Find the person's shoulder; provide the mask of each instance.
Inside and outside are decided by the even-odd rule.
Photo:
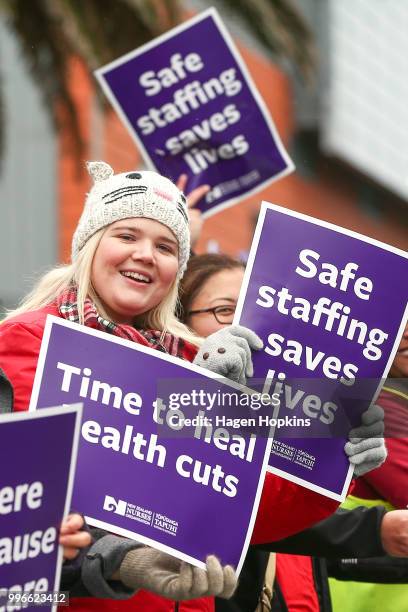
[[[385,416],[384,420],[385,428],[384,434],[387,439],[387,444],[390,448],[401,443],[408,438],[408,423],[407,419],[408,413],[408,384],[406,379],[389,378],[386,381],[376,402],[380,406],[383,408]]]
[[[36,329],[43,330],[45,325],[46,319],[48,315],[60,316],[57,306],[53,304],[51,304],[38,309],[25,312],[9,318],[0,324],[0,332],[4,332],[8,329],[16,326],[26,328],[35,331]]]
[[[388,378],[383,386],[377,403],[385,409],[387,409],[390,405],[399,404],[407,405],[408,401],[408,382],[406,378]]]

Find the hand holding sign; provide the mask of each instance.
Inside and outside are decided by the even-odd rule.
[[[187,203],[189,211],[189,223],[191,247],[193,249],[200,236],[203,224],[203,216],[201,210],[195,207],[204,196],[210,189],[210,185],[200,185],[187,195]],[[188,174],[181,174],[177,181],[177,186],[184,194],[188,179]]]
[[[232,566],[222,567],[217,558],[213,555],[207,557],[205,570],[195,567],[172,556],[149,547],[145,547],[130,551],[126,556],[120,567],[120,579],[127,586],[133,588],[142,588],[172,600],[183,600],[209,596],[216,596],[226,598],[231,597],[237,585],[237,580]]]
[[[67,516],[62,522],[60,530],[59,544],[63,546],[63,552],[64,560],[71,560],[77,557],[79,553],[79,549],[87,548],[91,543],[92,539],[90,533],[83,530],[84,520],[80,514],[72,513]]]
[[[252,363],[251,350],[259,350],[263,348],[263,343],[256,333],[242,326],[236,325],[234,326],[229,326],[210,335],[202,345],[194,361],[195,364],[214,372],[241,384],[246,384],[246,379],[253,376],[253,367]]]
[[[349,458],[350,464],[354,466],[354,476],[359,477],[383,464],[387,456],[387,452],[383,436],[384,432],[384,411],[379,405],[371,405],[368,410],[362,414],[362,424],[358,427],[350,431],[349,438],[344,450]]]

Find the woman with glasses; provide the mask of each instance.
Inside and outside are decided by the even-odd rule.
[[[226,255],[214,254],[206,254],[192,257],[188,265],[188,269],[182,282],[180,294],[180,300],[182,308],[182,320],[200,336],[205,337],[220,329],[220,326],[232,324],[238,297],[244,274],[244,264]]]

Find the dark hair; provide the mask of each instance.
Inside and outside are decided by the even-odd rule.
[[[219,272],[226,270],[240,269],[245,267],[243,263],[225,254],[204,254],[200,255],[195,255],[191,257],[188,263],[186,271],[180,283],[180,289],[179,298],[181,307],[179,314],[180,320],[185,323],[187,318],[187,314],[191,309],[191,304],[203,286],[211,277]]]

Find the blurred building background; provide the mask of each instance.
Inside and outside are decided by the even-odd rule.
[[[406,102],[408,50],[408,3],[404,0],[292,0],[313,32],[318,54],[318,64],[314,84],[305,85],[298,72],[289,61],[279,60],[265,51],[250,33],[245,21],[224,10],[221,15],[233,36],[268,107],[283,141],[296,165],[296,171],[253,197],[210,218],[206,224],[196,251],[219,250],[244,258],[249,248],[260,202],[264,199],[342,226],[404,249],[408,248],[408,107]],[[69,128],[55,133],[44,108],[34,76],[29,74],[13,35],[2,19],[0,23],[0,68],[2,76],[4,139],[0,186],[1,208],[0,239],[0,303],[11,308],[26,291],[33,279],[58,261],[69,260],[71,237],[82,208],[89,181],[74,152]],[[96,97],[95,84],[78,58],[73,57],[69,65],[69,84],[75,103],[84,142],[83,159],[105,159],[119,172],[143,165],[133,141],[112,111],[103,111]],[[183,3],[189,13],[210,7],[210,2],[196,0]]]

